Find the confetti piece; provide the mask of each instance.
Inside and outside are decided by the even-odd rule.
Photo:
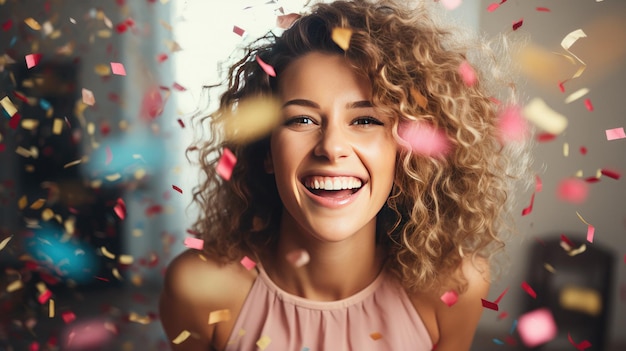
[[[29,345],[29,350],[27,351],[38,351],[40,350],[40,346],[38,342],[34,341],[30,344]]]
[[[294,266],[299,268],[305,265],[310,261],[310,257],[307,251],[302,249],[297,249],[288,253],[286,256],[287,261],[291,263]]]
[[[105,246],[101,246],[100,249],[101,253],[106,257],[110,259],[115,259],[116,255],[108,251],[108,250]]]
[[[231,314],[229,309],[222,309],[224,310],[219,310],[210,312],[208,323],[209,325],[212,324],[218,323],[223,321],[227,321],[231,319]]]
[[[350,28],[339,27],[335,27],[332,31],[331,38],[337,45],[345,51],[349,49],[350,40],[353,32]]]
[[[508,106],[499,114],[498,127],[500,133],[499,136],[501,143],[505,144],[510,141],[523,141],[528,137],[529,133],[528,125],[521,113],[521,108],[518,106]]]
[[[129,255],[120,255],[119,258],[119,262],[123,265],[128,265],[132,264],[134,260],[133,256]]]
[[[17,112],[17,108],[13,104],[8,96],[6,96],[0,100],[0,105],[2,106],[9,117],[9,118],[14,116]]]
[[[110,63],[113,74],[118,75],[126,76],[126,73],[124,65],[121,63],[116,62],[112,62]]]
[[[82,99],[83,103],[88,104],[86,105],[93,106],[95,103],[95,98],[92,91],[84,88],[82,90]]]
[[[557,333],[557,327],[551,312],[547,308],[542,308],[523,314],[518,321],[518,330],[521,340],[527,347],[532,348],[548,342],[556,337]]]
[[[0,242],[0,251],[4,249],[7,245],[10,240],[12,239],[13,235],[12,235],[5,238],[1,241]]]
[[[619,180],[621,176],[621,174],[615,171],[610,170],[606,169],[601,169],[601,174],[605,176],[609,177],[616,180]]]
[[[520,28],[523,24],[523,18],[513,23],[512,26],[513,31],[515,31]]]
[[[256,344],[261,350],[265,350],[269,345],[271,342],[271,338],[265,335],[264,334],[256,343]]]
[[[49,311],[48,317],[50,318],[54,318],[55,314],[55,303],[53,299],[50,299],[49,302]]]
[[[190,237],[186,238],[185,237],[184,244],[186,247],[199,250],[203,250],[204,244],[204,240],[196,238]]]
[[[590,111],[590,112],[594,110],[594,108],[590,99],[589,100],[588,98],[584,100],[584,104],[587,110]]]
[[[6,290],[9,293],[16,291],[22,288],[23,288],[23,284],[21,280],[16,280],[7,285]]]
[[[586,37],[586,35],[582,29],[578,29],[571,32],[565,36],[560,45],[577,61],[582,65],[575,73],[570,79],[578,78],[584,71],[587,65],[579,58],[569,50],[570,48],[578,39]]]
[[[265,73],[272,77],[276,77],[276,73],[273,67],[270,65],[266,63],[258,56],[256,56],[256,60],[261,67]]]
[[[401,121],[398,130],[398,134],[402,140],[406,142],[409,149],[413,152],[427,156],[441,157],[448,153],[450,147],[448,139],[445,134],[445,133],[437,129],[426,123],[417,121]]]
[[[34,19],[31,17],[24,19],[24,23],[26,24],[32,29],[37,31],[41,29],[41,25]]]
[[[587,241],[591,243],[593,243],[595,230],[594,226],[590,225],[588,225],[587,236]]]
[[[185,125],[183,121],[179,118],[178,120],[177,118],[177,121],[181,128],[185,128]]]
[[[463,81],[467,86],[472,86],[476,83],[477,79],[476,73],[470,63],[466,61],[462,61],[458,69],[459,74],[460,74]]]
[[[569,341],[577,350],[582,351],[583,351],[593,345],[587,340],[585,340],[580,343],[576,344],[568,331],[568,339]]]
[[[237,161],[235,156],[228,148],[224,148],[222,156],[220,158],[216,167],[216,171],[224,180],[228,181],[232,174],[233,169]]]
[[[484,299],[481,299],[482,305],[483,307],[496,311],[498,311],[498,304],[494,303]]]
[[[582,88],[572,93],[565,99],[565,103],[568,104],[579,99],[589,93],[590,90],[587,88]]]
[[[36,66],[40,61],[42,56],[42,54],[30,54],[25,56],[27,67],[29,69]]]
[[[488,5],[487,10],[489,12],[494,12],[498,7],[499,9],[500,4],[498,3],[490,3],[492,4]]]
[[[370,334],[370,337],[375,341],[383,338],[382,334],[378,332],[374,332]]]
[[[76,160],[68,163],[64,165],[64,168],[69,168],[79,164],[82,163],[82,159],[78,159],[80,160]]]
[[[291,14],[277,16],[277,20],[276,23],[277,27],[281,28],[282,29],[288,29],[297,19],[301,17],[301,15],[294,13],[289,13]]]
[[[233,33],[237,34],[239,36],[243,36],[245,32],[245,30],[237,26],[233,26]]]
[[[411,95],[416,102],[422,109],[426,109],[428,104],[428,101],[426,97],[420,92],[414,88],[411,88],[410,91]]]
[[[525,216],[531,213],[533,208],[535,196],[535,194],[534,192],[531,196],[531,198],[529,206],[523,209],[522,212],[522,216]]]
[[[551,12],[551,10],[549,8],[545,7],[536,7],[536,11],[541,12]]]
[[[247,269],[250,270],[256,266],[256,263],[252,260],[246,256],[245,256],[241,259],[240,263]]]
[[[448,10],[453,10],[460,6],[462,2],[462,0],[441,0],[442,5]]]
[[[239,102],[238,106],[231,111],[225,112],[224,123],[225,139],[239,143],[248,143],[260,139],[265,136],[270,134],[273,129],[280,123],[281,109],[280,103],[276,99],[268,98],[258,97],[256,98],[250,98]]]
[[[584,203],[588,196],[589,190],[589,185],[585,181],[575,178],[567,178],[560,181],[557,188],[557,195],[560,200],[571,203],[575,204],[579,204]]]
[[[452,290],[447,292],[446,292],[439,298],[449,307],[450,307],[456,303],[458,299],[458,296],[456,292]]]
[[[553,134],[549,133],[539,133],[536,138],[538,142],[548,142],[553,140],[556,139],[557,136]]]
[[[183,330],[177,337],[172,340],[172,343],[177,345],[180,344],[186,340],[188,339],[191,334],[189,331],[185,330]]]
[[[524,281],[521,285],[522,289],[524,289],[532,298],[536,298],[536,293],[528,283]]]
[[[68,324],[75,320],[76,318],[75,314],[73,312],[69,311],[66,311],[61,314],[61,316],[62,318],[65,323]]]
[[[609,129],[605,131],[607,140],[609,141],[614,140],[626,138],[626,134],[623,127],[618,128],[610,129]]]
[[[44,304],[52,297],[52,293],[51,291],[46,289],[45,291],[41,293],[38,297],[38,302],[43,305]]]
[[[126,208],[124,200],[122,198],[118,198],[116,201],[116,205],[114,206],[114,210],[117,216],[122,220],[124,220],[126,216]]]
[[[173,190],[174,190],[181,194],[183,193],[182,189],[175,185],[172,185]]]
[[[538,127],[554,135],[557,135],[564,131],[567,126],[568,121],[565,117],[551,109],[541,98],[534,98],[522,111],[524,116]]]
[[[506,344],[502,341],[496,338],[495,338],[491,340],[494,341],[492,342],[498,345],[502,345]]]

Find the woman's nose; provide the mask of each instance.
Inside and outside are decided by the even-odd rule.
[[[322,128],[319,141],[315,148],[314,153],[317,156],[325,158],[332,162],[335,162],[342,158],[348,156],[350,148],[347,135],[340,125],[330,124]]]

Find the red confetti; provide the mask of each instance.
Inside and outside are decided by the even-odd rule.
[[[237,26],[233,26],[233,32],[238,35],[241,36],[243,36],[245,32],[245,30]]]
[[[156,59],[158,63],[161,63],[167,60],[168,59],[168,55],[164,53],[163,53],[156,55]]]
[[[601,174],[610,178],[617,180],[619,180],[621,176],[621,174],[616,171],[614,171],[606,169],[601,169]]]
[[[27,67],[29,69],[35,66],[40,62],[42,55],[42,54],[37,53],[39,54],[30,54],[25,56]]]
[[[542,142],[546,142],[554,140],[557,136],[553,134],[549,133],[541,133],[537,135],[537,141]]]
[[[498,8],[499,8],[500,4],[498,3],[494,3],[490,4],[487,8],[488,13],[489,12],[493,12],[494,11]]]
[[[15,130],[19,125],[20,119],[21,121],[21,116],[19,113],[15,113],[10,119],[9,122],[9,126],[10,128]]]
[[[40,350],[40,346],[39,343],[34,341],[35,342],[32,342],[29,346],[29,351],[38,351]]]
[[[182,194],[183,193],[182,189],[175,185],[172,185],[172,188],[176,191]]]
[[[574,247],[574,243],[566,236],[563,234],[561,234],[560,239],[561,237],[561,242],[562,242],[569,246],[570,247]]]
[[[531,213],[533,208],[535,196],[535,194],[534,192],[531,196],[531,198],[529,206],[523,209],[522,214],[522,216],[525,216]]]
[[[558,87],[559,85],[559,89],[561,92],[565,92],[565,89],[564,82],[559,82]]]
[[[497,319],[501,320],[506,318],[507,316],[508,318],[508,312],[504,311],[500,313],[497,317]]]
[[[536,179],[535,192],[541,192],[542,190],[542,181],[540,177],[538,176],[536,176]]]
[[[61,316],[63,320],[66,324],[70,323],[76,319],[76,317],[74,313],[70,311],[66,311],[62,313]]]
[[[52,293],[51,291],[46,289],[46,291],[45,291],[39,295],[38,300],[38,301],[40,304],[44,304],[52,297]]]
[[[121,23],[116,26],[116,31],[120,34],[124,33],[127,29],[127,25],[125,23]]]
[[[13,93],[15,97],[16,97],[21,100],[21,101],[25,103],[29,103],[28,97],[16,91],[13,92]]]
[[[582,351],[592,346],[592,344],[587,340],[585,340],[578,344],[575,343],[571,336],[569,332],[568,333],[568,339],[569,341],[577,350]]]
[[[439,298],[449,307],[453,306],[457,301],[458,300],[458,296],[456,292],[452,290],[447,292],[446,292]]]
[[[458,69],[459,74],[461,75],[462,79],[467,86],[472,86],[476,83],[477,79],[476,74],[473,68],[469,62],[465,61],[463,61],[460,65]]]
[[[118,75],[126,76],[126,73],[124,65],[121,63],[115,62],[111,62],[110,64],[112,71],[113,74]]]
[[[558,198],[563,201],[572,203],[577,204],[581,204],[587,199],[589,191],[589,185],[584,181],[580,179],[574,178],[567,178],[558,183],[557,194]]]
[[[522,282],[521,286],[532,298],[536,298],[536,292],[532,289],[528,283],[524,281],[525,282]]]
[[[177,118],[177,121],[181,127],[181,128],[185,128],[185,125],[183,121],[179,118],[178,120]]]
[[[264,72],[270,76],[275,77],[276,75],[274,68],[270,65],[266,63],[258,56],[256,56],[256,60],[261,67],[264,71]]]
[[[523,19],[521,19],[513,23],[512,28],[514,31],[520,28],[523,24]]]
[[[584,180],[584,181],[588,183],[596,183],[600,181],[600,179],[596,177],[589,177]]]
[[[591,99],[585,99],[584,101],[585,107],[586,107],[588,111],[593,111],[594,109],[594,108],[590,100]]]
[[[152,217],[150,216],[155,215],[160,213],[164,210],[163,209],[161,205],[151,205],[153,206],[149,206],[145,211],[145,213],[147,217]]]
[[[549,8],[545,7],[536,7],[536,11],[543,12],[550,12],[551,10]]]
[[[114,210],[117,216],[122,220],[124,220],[126,216],[126,208],[125,203],[122,198],[118,198],[117,201],[116,206],[115,204]]]
[[[482,303],[482,306],[489,309],[496,311],[498,311],[498,304],[488,301],[484,299],[481,299]]]
[[[586,155],[588,150],[587,149],[586,147],[582,146],[581,146],[579,150],[582,155]]]
[[[187,89],[181,85],[177,83],[173,83],[173,88],[178,91],[186,91]]]
[[[95,276],[96,279],[101,281],[108,282],[109,282],[109,279],[103,277]]]
[[[228,148],[224,148],[222,156],[220,158],[216,167],[216,171],[224,180],[228,181],[232,174],[233,169],[237,161],[235,156]]]
[[[0,143],[0,152],[4,152],[6,149],[6,145],[4,143]]]
[[[9,19],[3,23],[2,26],[3,31],[8,31],[12,27],[13,23],[11,19]]]

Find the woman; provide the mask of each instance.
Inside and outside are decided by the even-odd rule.
[[[490,279],[489,259],[494,249],[502,248],[503,217],[509,184],[507,149],[500,143],[497,125],[498,105],[479,76],[477,81],[469,80],[459,68],[467,65],[465,49],[455,47],[452,35],[436,25],[426,8],[408,9],[390,1],[376,2],[357,0],[317,5],[311,14],[301,17],[279,37],[268,37],[251,46],[246,56],[229,70],[229,83],[218,110],[203,120],[209,122],[213,137],[198,144],[200,165],[206,177],[193,196],[203,211],[194,228],[204,241],[204,252],[190,250],[177,257],[168,268],[161,300],[161,321],[176,350],[360,350],[469,350],[482,311],[481,298],[487,298]],[[242,140],[229,122],[246,103],[258,98],[278,102],[277,121],[268,135]],[[230,176],[220,176],[217,155],[231,149],[238,160]],[[410,135],[422,135],[439,135],[425,146]]]

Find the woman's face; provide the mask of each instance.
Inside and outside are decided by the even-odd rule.
[[[397,145],[391,134],[391,117],[379,114],[371,105],[371,84],[366,80],[355,75],[343,56],[313,52],[297,59],[289,65],[279,78],[279,96],[282,107],[282,121],[271,136],[271,148],[268,167],[274,172],[278,190],[284,206],[283,221],[288,221],[304,234],[309,234],[321,241],[332,242],[340,241],[360,233],[374,234],[376,216],[388,197],[393,183],[396,161]]]

